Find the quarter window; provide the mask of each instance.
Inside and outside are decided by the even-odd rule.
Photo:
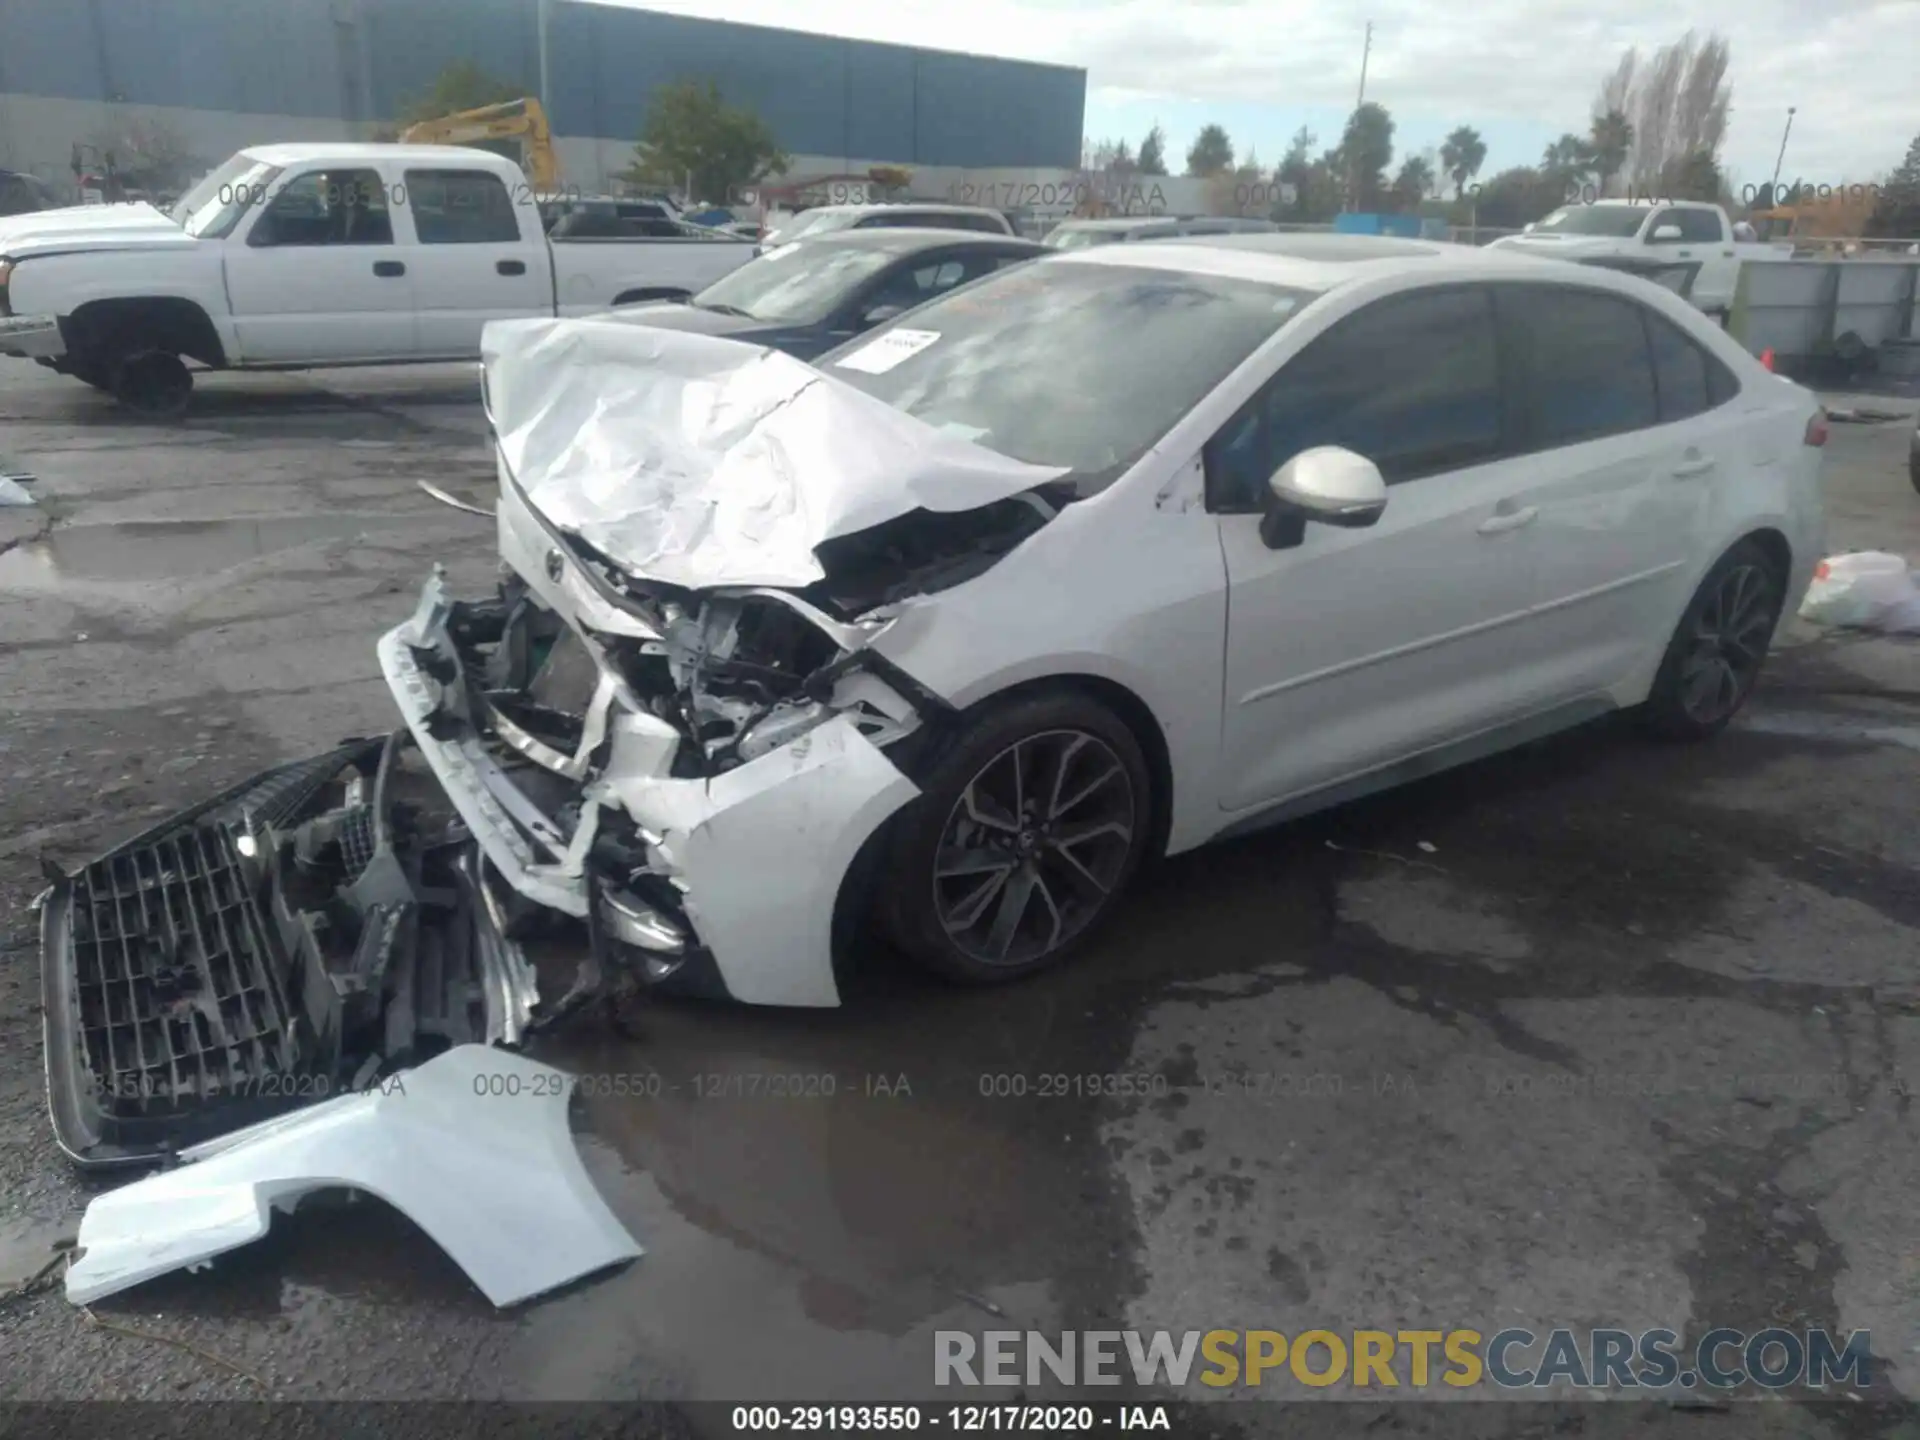
[[[520,238],[516,211],[505,184],[496,176],[486,171],[437,170],[409,170],[405,176],[419,241],[423,244],[483,244],[514,243]]]
[[[1513,286],[1502,293],[1502,317],[1516,338],[1518,369],[1524,385],[1525,448],[1542,450],[1648,427],[1660,422],[1654,368],[1640,306],[1623,298],[1598,292]]]

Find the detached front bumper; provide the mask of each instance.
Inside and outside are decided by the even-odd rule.
[[[671,725],[648,712],[604,663],[573,754],[565,754],[514,724],[474,683],[457,637],[470,608],[448,598],[438,573],[427,582],[414,617],[381,638],[378,649],[383,672],[418,748],[473,836],[505,882],[531,902],[585,920],[596,951],[609,942],[624,948],[640,979],[759,1004],[826,1007],[840,1003],[833,967],[833,920],[843,882],[865,840],[920,791],[847,716],[838,714],[790,742],[717,775],[677,779],[671,771],[681,738]]]
[[[0,316],[0,356],[51,361],[63,358],[68,350],[58,319],[48,316]]]

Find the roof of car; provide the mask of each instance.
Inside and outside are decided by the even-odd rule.
[[[1443,273],[1462,278],[1541,278],[1543,266],[1559,274],[1576,269],[1584,281],[1610,287],[1611,272],[1509,250],[1495,251],[1467,245],[1370,236],[1283,233],[1168,238],[1135,245],[1056,250],[1045,263],[1145,267],[1260,281],[1311,291],[1325,291],[1357,280],[1401,274],[1436,277]]]
[[[868,214],[896,212],[908,210],[932,214],[1000,214],[989,207],[935,202],[904,201],[896,202],[816,206],[799,213],[803,216],[815,216],[823,214],[864,216]]]
[[[1048,254],[1055,253],[1039,242],[1012,235],[969,229],[926,226],[836,230],[816,237],[807,237],[804,242],[808,247],[829,246],[897,253],[911,253],[966,242],[978,243]]]
[[[272,165],[283,166],[337,161],[343,164],[356,161],[368,163],[383,161],[426,163],[471,164],[482,157],[488,162],[505,165],[514,163],[490,152],[472,147],[441,145],[341,143],[273,143],[249,147],[242,152],[250,158]]]

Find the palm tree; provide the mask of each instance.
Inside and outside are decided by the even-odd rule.
[[[1464,190],[1464,186],[1480,169],[1486,157],[1486,146],[1476,129],[1469,126],[1460,126],[1446,137],[1440,151],[1443,170],[1456,184],[1456,200]]]
[[[1589,150],[1592,166],[1598,177],[1600,195],[1606,195],[1611,180],[1623,169],[1634,139],[1634,128],[1625,113],[1617,109],[1611,109],[1593,118],[1590,134]]]

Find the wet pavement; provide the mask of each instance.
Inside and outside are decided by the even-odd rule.
[[[206,1274],[171,1276],[97,1308],[241,1366],[91,1328],[56,1294],[0,1302],[0,1398],[929,1399],[936,1329],[1673,1327],[1871,1329],[1882,1388],[1920,1397],[1920,1149],[1912,1094],[1920,1082],[1920,643],[1825,637],[1794,627],[1748,716],[1707,747],[1656,747],[1609,722],[1270,833],[1178,858],[1147,874],[1108,938],[1069,968],[1013,990],[953,991],[872,957],[840,1012],[787,1014],[685,1003],[643,1005],[627,1037],[591,1020],[532,1050],[582,1077],[576,1124],[587,1168],[648,1254],[623,1270],[503,1316],[410,1223],[377,1202],[314,1204]],[[133,425],[90,390],[11,367],[0,378],[0,470],[29,474],[42,507],[24,536],[0,536],[0,1291],[36,1271],[87,1195],[54,1150],[43,1113],[33,896],[42,852],[70,863],[256,767],[395,723],[371,648],[440,559],[457,589],[490,583],[492,526],[422,495],[419,478],[484,504],[492,484],[470,368],[214,380],[186,426]],[[1920,550],[1920,501],[1905,479],[1903,427],[1836,426],[1830,450],[1834,545]],[[1865,1411],[1779,1433],[1896,1434]]]

